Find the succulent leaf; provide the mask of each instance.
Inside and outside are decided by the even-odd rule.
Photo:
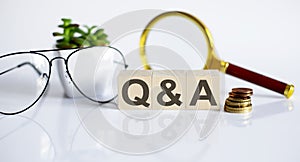
[[[57,41],[56,47],[59,48],[70,48],[83,47],[99,45],[107,45],[110,43],[107,39],[108,35],[104,33],[104,29],[98,29],[97,28],[97,26],[92,26],[90,27],[86,25],[81,26],[87,30],[83,30],[78,24],[72,24],[72,20],[70,19],[62,18],[63,24],[62,24],[57,27],[63,28],[63,33],[55,32],[51,33],[54,37],[58,36],[63,38],[57,40],[56,43]],[[96,28],[97,30],[93,32]]]

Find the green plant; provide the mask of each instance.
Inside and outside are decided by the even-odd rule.
[[[97,29],[97,26],[93,26],[89,27],[85,25],[83,26],[86,30],[79,28],[81,27],[77,24],[71,24],[72,20],[70,19],[62,18],[63,24],[62,24],[57,27],[63,28],[63,33],[55,32],[54,31],[53,36],[58,36],[63,38],[57,40],[56,43],[56,47],[59,48],[72,48],[83,47],[92,46],[103,45],[107,45],[110,43],[107,39],[108,35],[104,33],[104,29]]]

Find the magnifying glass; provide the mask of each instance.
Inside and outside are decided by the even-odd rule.
[[[205,61],[203,69],[216,69],[222,72],[250,82],[268,89],[283,95],[287,98],[291,97],[294,91],[294,87],[292,84],[288,84],[257,73],[238,66],[220,59],[219,58],[214,47],[212,36],[207,27],[198,19],[192,15],[184,12],[178,11],[169,11],[161,14],[157,16],[149,22],[143,31],[140,40],[140,55],[142,63],[143,63],[144,69],[148,70],[152,69],[149,63],[150,56],[146,48],[154,43],[171,48],[176,48],[181,51],[183,48],[181,43],[175,39],[173,41],[172,37],[179,38],[191,47],[194,47],[194,51],[201,54],[198,56]],[[189,55],[189,51],[185,51],[183,56]],[[196,57],[191,59],[196,61]],[[191,58],[191,55],[186,57]]]

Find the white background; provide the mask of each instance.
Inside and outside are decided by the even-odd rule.
[[[300,2],[295,0],[249,0],[245,1],[233,0],[208,0],[190,1],[170,0],[160,1],[156,0],[146,1],[96,1],[88,0],[84,1],[32,0],[23,1],[9,0],[1,0],[0,5],[0,53],[3,54],[17,51],[52,48],[55,40],[52,36],[52,32],[57,31],[57,25],[62,17],[69,17],[83,24],[100,24],[116,16],[133,10],[148,9],[180,10],[189,12],[201,19],[209,28],[212,32],[219,55],[223,59],[253,70],[295,85],[296,89],[294,96],[289,100],[272,92],[226,75],[226,90],[229,91],[233,87],[244,86],[253,88],[255,94],[253,98],[254,111],[251,118],[223,113],[222,118],[216,130],[206,139],[198,142],[197,137],[191,135],[182,139],[171,147],[161,152],[142,156],[125,155],[108,150],[97,143],[81,128],[75,136],[74,132],[78,127],[79,120],[73,107],[73,100],[64,98],[62,88],[58,81],[57,75],[53,74],[48,94],[43,97],[43,101],[32,110],[21,115],[7,118],[0,115],[0,161],[128,161],[184,161],[219,161],[224,160],[229,161],[300,161],[300,156],[298,152],[300,148],[299,110],[300,104],[298,87],[300,83],[299,71],[300,51]],[[30,121],[30,124],[22,125],[23,121]]]

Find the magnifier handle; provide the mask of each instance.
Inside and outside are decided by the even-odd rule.
[[[287,84],[285,83],[271,78],[257,73],[243,68],[230,63],[228,63],[228,67],[227,68],[226,73],[236,77],[250,82],[268,89],[274,91],[283,95],[287,98],[291,97],[294,91],[294,86],[290,84]]]

